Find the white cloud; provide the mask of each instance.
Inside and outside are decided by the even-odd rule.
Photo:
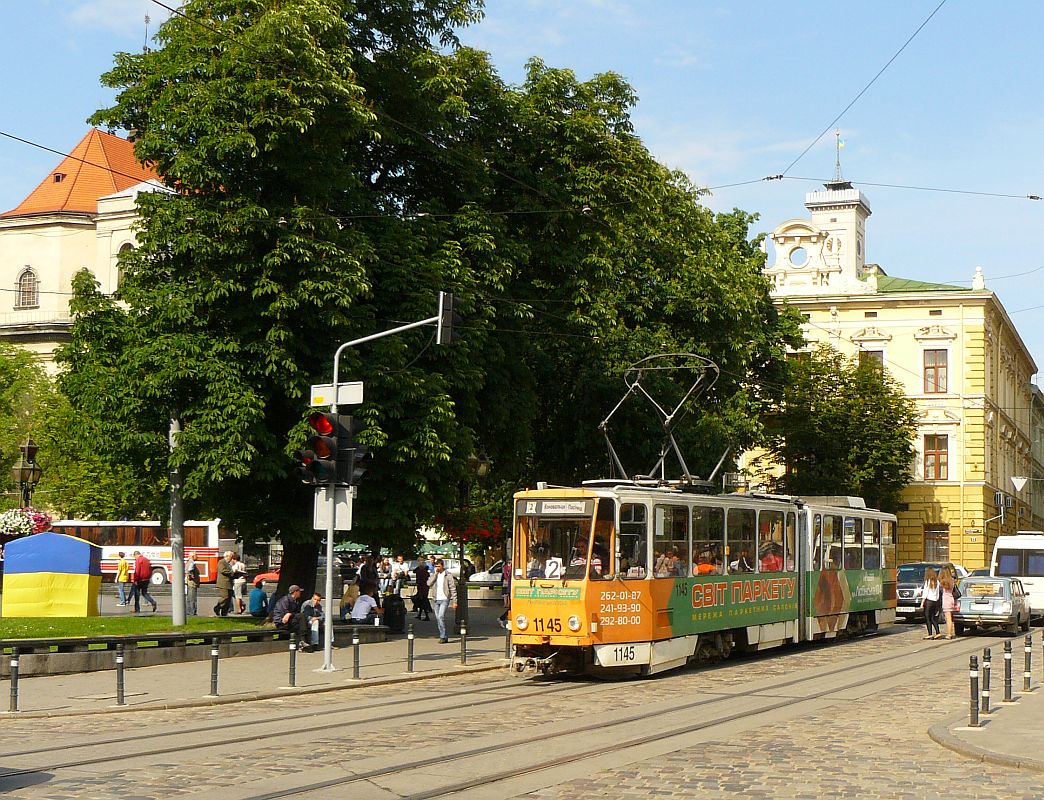
[[[68,20],[74,24],[88,29],[129,35],[139,31],[144,39],[145,32],[145,15],[150,16],[149,33],[153,34],[161,22],[169,16],[169,12],[148,0],[81,0],[67,14]],[[181,5],[176,2],[172,5]]]

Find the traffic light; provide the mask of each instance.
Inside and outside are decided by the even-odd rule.
[[[436,343],[440,345],[448,345],[460,338],[459,326],[464,322],[458,310],[461,304],[460,298],[455,296],[451,293],[440,291],[438,297],[438,318],[436,336]]]
[[[338,458],[340,447],[342,420],[343,415],[323,412],[314,412],[306,419],[313,432],[308,441],[308,451],[301,451],[312,456],[303,466],[311,476],[313,483],[324,484],[337,481],[338,475]]]
[[[368,447],[356,441],[355,436],[364,429],[365,425],[362,421],[346,415],[342,420],[342,435],[340,443],[340,454],[338,464],[338,475],[339,481],[348,485],[357,485],[368,471],[371,455]]]
[[[311,470],[311,465],[315,458],[315,453],[311,450],[299,450],[296,454],[296,465],[295,474],[303,483],[311,485],[316,483],[314,476]]]

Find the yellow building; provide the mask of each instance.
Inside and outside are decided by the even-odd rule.
[[[902,561],[948,559],[972,568],[988,565],[996,535],[1028,529],[1044,529],[1044,483],[1031,482],[1016,492],[1012,476],[1044,477],[1041,426],[1044,422],[1044,399],[1030,381],[1037,367],[1001,302],[986,286],[981,269],[977,268],[968,288],[891,277],[878,265],[866,262],[866,222],[871,212],[865,196],[848,182],[838,181],[805,195],[810,218],[786,220],[768,237],[775,251],[765,271],[777,303],[797,307],[805,318],[804,333],[810,344],[827,343],[846,354],[879,360],[916,404],[919,420],[911,483],[904,491],[899,513],[899,556]]]

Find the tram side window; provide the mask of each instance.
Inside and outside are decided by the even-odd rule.
[[[727,552],[729,560],[729,573],[736,573],[753,572],[755,568],[755,559],[754,554],[756,530],[756,515],[754,509],[729,509],[727,515]]]
[[[841,516],[829,515],[824,515],[824,548],[823,569],[841,569],[843,556],[843,534],[842,530],[843,520]]]
[[[611,555],[614,551],[614,525],[616,509],[616,504],[613,499],[603,498],[598,501],[589,572],[589,579],[596,580],[611,578],[615,570],[615,560]]]
[[[692,562],[692,575],[717,574],[724,574],[725,514],[722,507],[706,507],[697,506],[692,509],[693,545]]]
[[[679,577],[688,575],[687,556],[689,549],[688,537],[689,521],[689,511],[687,506],[677,506],[655,505],[654,510],[653,567],[655,577]]]
[[[784,515],[782,511],[761,511],[758,515],[758,572],[779,572],[784,570]]]
[[[786,523],[784,549],[785,551],[785,570],[790,571],[795,570],[796,560],[795,556],[796,550],[796,536],[797,518],[795,512],[789,512],[786,516]]]
[[[821,514],[815,514],[813,521],[812,562],[812,569],[817,571],[822,569],[823,531],[823,523]]]
[[[619,538],[620,542],[620,576],[626,579],[640,579],[647,577],[648,567],[648,530],[646,508],[640,504],[624,504],[621,509]]]
[[[895,523],[890,520],[885,520],[881,526],[881,538],[883,558],[883,564],[885,569],[893,569],[897,566],[895,529]]]
[[[881,548],[880,521],[875,519],[863,519],[863,568],[877,570],[881,565]]]
[[[862,548],[861,544],[862,532],[862,519],[846,517],[844,521],[844,569],[862,570]]]

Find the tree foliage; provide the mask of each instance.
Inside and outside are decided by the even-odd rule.
[[[770,451],[776,462],[785,465],[786,473],[778,480],[777,489],[797,495],[861,495],[870,506],[894,511],[903,487],[909,482],[917,425],[916,410],[899,385],[877,362],[848,358],[829,346],[821,346],[806,356],[791,360],[787,386],[774,424]]]
[[[411,540],[416,525],[455,508],[468,454],[483,451],[493,459],[499,479],[511,486],[541,479],[570,483],[607,472],[597,425],[622,395],[621,369],[652,352],[696,352],[720,363],[723,375],[685,440],[702,465],[712,466],[728,442],[740,448],[759,439],[759,412],[780,381],[785,347],[799,341],[796,317],[773,309],[761,270],[764,256],[747,237],[751,217],[739,211],[715,215],[701,205],[699,189],[653,160],[632,128],[633,90],[618,75],[603,74],[586,81],[533,60],[523,86],[505,86],[482,52],[456,46],[453,29],[477,17],[479,4],[462,0],[191,0],[159,30],[159,47],[144,54],[120,54],[104,82],[120,91],[115,106],[98,112],[94,121],[135,131],[137,156],[154,163],[172,192],[140,195],[139,248],[123,257],[124,280],[115,297],[104,297],[86,274],[75,281],[73,341],[64,353],[63,389],[92,422],[89,439],[101,453],[138,467],[149,485],[160,483],[168,466],[166,431],[172,415],[184,426],[175,455],[193,513],[219,514],[248,535],[299,532],[308,540],[309,492],[291,477],[291,452],[303,441],[307,385],[328,382],[337,344],[434,315],[436,291],[449,289],[464,299],[465,337],[451,348],[433,347],[430,327],[382,339],[345,351],[339,377],[366,381],[366,402],[360,409],[375,458],[356,507],[354,539],[397,547]],[[620,449],[643,468],[658,444],[659,432],[638,409],[621,421]]]

